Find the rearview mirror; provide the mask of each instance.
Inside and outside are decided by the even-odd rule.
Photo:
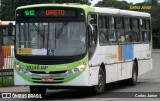
[[[96,44],[96,40],[97,38],[95,29],[93,25],[89,24],[88,28],[89,30],[89,45],[90,47],[94,47]]]
[[[13,32],[13,23],[9,23],[8,31],[8,35],[10,35],[11,36]]]

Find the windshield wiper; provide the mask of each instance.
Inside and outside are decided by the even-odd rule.
[[[32,23],[32,24],[36,30],[38,34],[42,37],[44,37],[44,35],[45,27],[41,35],[39,28],[39,27],[34,24],[36,23]]]
[[[39,36],[40,35],[42,37],[43,41],[43,48],[44,46],[44,40],[45,34],[44,36],[45,32],[45,27],[42,32],[42,34],[40,31],[38,25],[37,27],[35,23],[32,23],[33,26],[36,30]]]
[[[56,39],[59,39],[65,27],[67,26],[68,22],[64,22],[63,24],[58,31],[56,35]]]

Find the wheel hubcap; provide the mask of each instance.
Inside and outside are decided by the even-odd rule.
[[[103,89],[104,83],[104,79],[102,75],[99,75],[99,76],[98,80],[99,78],[98,85],[98,89]]]
[[[137,81],[137,77],[135,69],[133,73],[133,79],[135,83]]]

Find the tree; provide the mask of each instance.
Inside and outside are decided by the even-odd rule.
[[[129,9],[129,4],[125,1],[109,0],[101,0],[103,1],[99,1],[95,6],[100,7],[112,7],[122,9]]]
[[[157,5],[158,4],[158,0],[145,0],[145,2],[151,4],[153,6]]]
[[[78,3],[90,5],[91,4],[90,0],[52,0],[56,3]]]

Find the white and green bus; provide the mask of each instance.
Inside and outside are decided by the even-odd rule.
[[[151,18],[149,13],[140,12],[123,10],[112,8],[91,7],[86,5],[76,4],[38,4],[36,5],[31,5],[19,7],[16,10],[16,34],[15,55],[15,59],[14,80],[15,85],[29,85],[31,93],[39,93],[44,94],[47,88],[51,88],[76,87],[87,87],[92,88],[94,92],[98,93],[102,93],[104,90],[106,82],[107,83],[113,82],[121,80],[125,80],[127,84],[136,85],[137,80],[137,76],[138,76],[152,69],[152,55],[151,22]]]

